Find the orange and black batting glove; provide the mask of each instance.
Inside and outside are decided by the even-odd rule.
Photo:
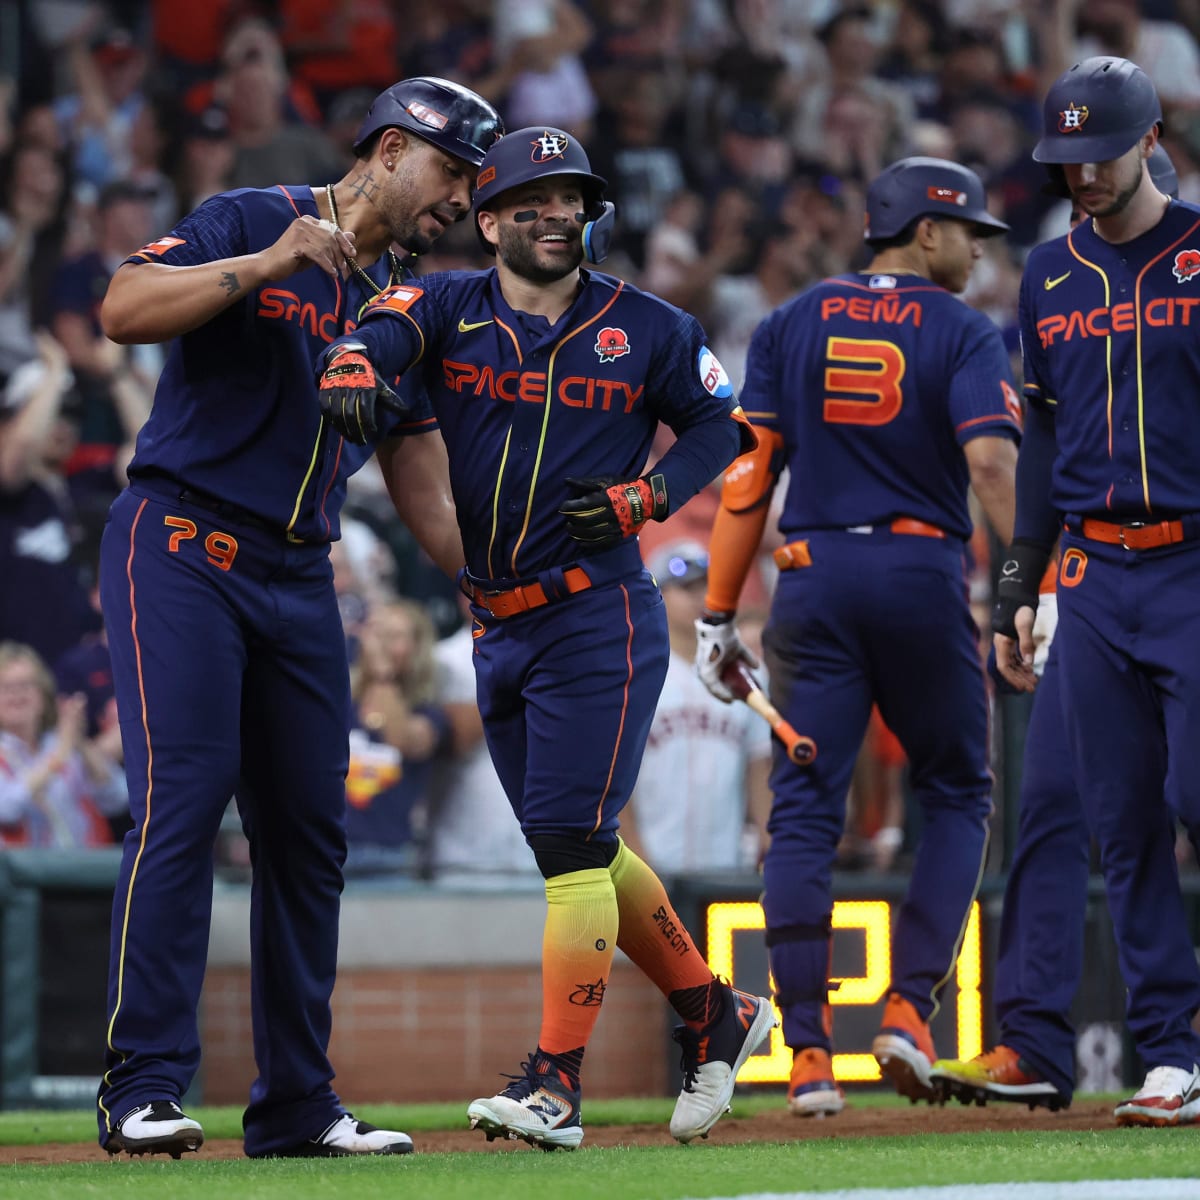
[[[564,482],[577,498],[567,501],[559,511],[565,518],[569,536],[594,551],[605,550],[638,533],[648,520],[662,520],[668,515],[669,505],[664,475],[654,474],[647,477],[630,481],[619,481],[611,477],[576,478],[568,477]]]
[[[360,343],[346,342],[331,346],[322,357],[322,367],[317,381],[322,414],[346,440],[359,445],[368,443],[378,432],[376,409],[381,400],[390,407],[396,407],[387,400],[396,401],[395,394],[383,384],[366,354],[366,347]]]

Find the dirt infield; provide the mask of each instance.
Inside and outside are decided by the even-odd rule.
[[[984,1107],[966,1107],[953,1102],[940,1109],[919,1104],[901,1109],[850,1106],[836,1118],[800,1120],[782,1108],[741,1119],[734,1115],[725,1117],[714,1129],[708,1144],[723,1145],[833,1138],[852,1138],[945,1133],[1024,1131],[1076,1132],[1113,1129],[1112,1102],[1080,1100],[1067,1111],[1051,1113],[1041,1108],[1030,1112],[1025,1106],[994,1104]],[[106,1156],[94,1142],[29,1146],[0,1146],[0,1164],[40,1165],[105,1160]],[[460,1131],[414,1132],[417,1153],[452,1152],[531,1152],[526,1143],[497,1140],[489,1143],[481,1133],[464,1128]],[[675,1144],[664,1124],[586,1125],[584,1147],[663,1146]],[[242,1158],[243,1150],[240,1140],[226,1139],[208,1141],[195,1157],[213,1159]]]

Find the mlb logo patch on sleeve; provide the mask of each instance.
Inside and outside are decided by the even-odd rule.
[[[698,372],[703,388],[717,398],[727,398],[733,395],[732,383],[726,371],[710,348],[702,346],[698,355]]]

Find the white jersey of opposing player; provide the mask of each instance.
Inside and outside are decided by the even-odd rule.
[[[726,704],[714,698],[699,680],[691,660],[672,653],[641,767],[628,821],[635,821],[650,863],[661,873],[735,869],[754,865],[745,855],[743,833],[747,818],[746,771],[750,761],[771,757],[770,731],[766,723],[742,702]]]

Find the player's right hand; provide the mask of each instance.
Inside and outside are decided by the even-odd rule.
[[[395,394],[379,377],[366,353],[366,347],[358,342],[335,343],[322,356],[318,384],[321,412],[337,432],[353,444],[367,444],[379,431],[377,409],[381,405],[398,412],[404,410]]]
[[[740,660],[752,668],[758,666],[758,659],[741,640],[732,614],[721,614],[721,617],[707,616],[696,620],[695,626],[697,642],[695,660],[696,671],[701,681],[713,696],[727,704],[737,697],[721,677],[729,663]]]
[[[343,274],[346,259],[355,257],[356,251],[354,234],[336,228],[331,222],[304,215],[293,221],[275,243],[260,253],[264,280],[280,281],[312,265],[317,266],[332,277],[336,278]]]

